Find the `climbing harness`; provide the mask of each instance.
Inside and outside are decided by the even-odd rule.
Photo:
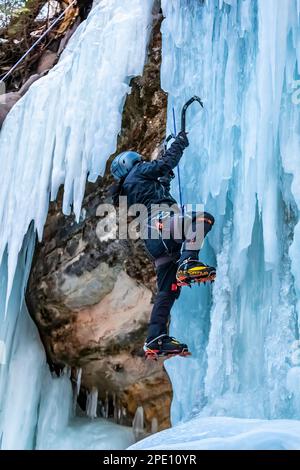
[[[192,103],[197,102],[199,103],[202,108],[204,108],[203,102],[202,101],[199,97],[195,95],[186,102],[182,109],[181,116],[181,132],[186,132],[186,116],[187,110]],[[178,163],[177,167],[177,171],[179,191],[180,207],[181,207],[182,215],[184,215],[184,207],[182,189],[181,182],[180,167]],[[174,134],[170,134],[167,138],[165,142],[165,150],[167,149],[167,145],[171,140],[175,138],[177,134],[175,110],[173,106],[172,110],[173,118],[173,126]]]
[[[64,16],[69,9],[74,6],[74,5],[77,1],[78,0],[73,0],[73,2],[57,17],[49,27],[38,39],[27,51],[16,63],[0,80],[0,83],[6,81],[7,79],[23,61],[35,48],[42,40],[54,27]]]

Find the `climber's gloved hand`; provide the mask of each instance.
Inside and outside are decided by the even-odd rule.
[[[176,141],[180,143],[181,144],[183,148],[185,148],[189,146],[189,142],[187,137],[187,133],[184,131],[180,131],[176,137]]]
[[[171,170],[169,173],[165,174],[162,176],[158,178],[159,182],[168,190],[170,190],[171,180],[175,178],[175,175],[173,171]]]

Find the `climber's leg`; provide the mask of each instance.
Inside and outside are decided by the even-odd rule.
[[[214,267],[207,266],[199,261],[199,253],[205,237],[212,228],[214,224],[214,220],[213,216],[206,212],[192,212],[191,214],[187,214],[182,222],[184,225],[183,229],[184,235],[184,242],[181,256],[179,261],[179,265],[177,273],[177,279],[182,285],[189,284],[192,282],[205,282],[214,280],[216,275],[216,271]]]
[[[168,326],[171,309],[175,301],[180,296],[180,287],[178,287],[176,277],[177,267],[177,263],[180,253],[170,256],[166,255],[156,260],[157,285],[158,291],[155,300],[151,315],[147,339],[144,347],[145,355],[148,357],[175,354],[187,353],[188,349],[186,344],[181,343],[175,339],[168,336]]]
[[[155,260],[157,280],[157,293],[151,315],[147,341],[163,334],[167,334],[170,311],[175,301],[180,296],[180,289],[177,285],[176,281],[177,263],[180,253],[171,257],[167,255]]]
[[[180,263],[188,258],[198,259],[200,250],[202,247],[205,236],[209,233],[213,226],[215,221],[213,216],[206,212],[193,212],[190,214],[186,214],[184,221],[184,242],[182,250],[182,254],[180,259]]]

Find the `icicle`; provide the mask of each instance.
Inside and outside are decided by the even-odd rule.
[[[127,413],[126,409],[127,408],[123,407],[121,409],[121,417],[120,424],[122,424],[126,421]]]
[[[113,413],[114,421],[117,422],[117,413],[118,415],[117,410],[118,412],[117,407],[117,401],[116,394],[114,391],[113,396]]]
[[[100,417],[106,418],[105,417],[105,408],[102,400],[99,400],[99,404],[98,404],[100,412]]]
[[[77,397],[79,396],[81,385],[82,372],[82,368],[78,368],[77,370],[76,387],[76,391]]]
[[[158,432],[158,421],[156,417],[153,417],[151,423],[151,434],[154,434]]]
[[[104,416],[107,420],[109,416],[109,400],[108,391],[106,391],[106,394],[104,408]]]
[[[144,430],[144,410],[142,406],[139,406],[137,409],[132,423],[133,431],[136,441],[137,441],[143,438],[145,433]]]
[[[93,387],[90,393],[88,393],[86,407],[86,413],[89,418],[93,419],[97,417],[98,394],[98,391],[96,387]]]

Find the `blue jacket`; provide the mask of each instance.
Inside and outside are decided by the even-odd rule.
[[[172,170],[177,166],[183,154],[184,149],[188,146],[188,142],[186,136],[180,133],[170,147],[165,153],[162,158],[149,162],[141,162],[136,164],[125,178],[119,195],[127,195],[128,207],[134,204],[144,204],[149,211],[152,204],[163,204],[172,205],[177,203],[170,193],[170,183],[174,175]]]

